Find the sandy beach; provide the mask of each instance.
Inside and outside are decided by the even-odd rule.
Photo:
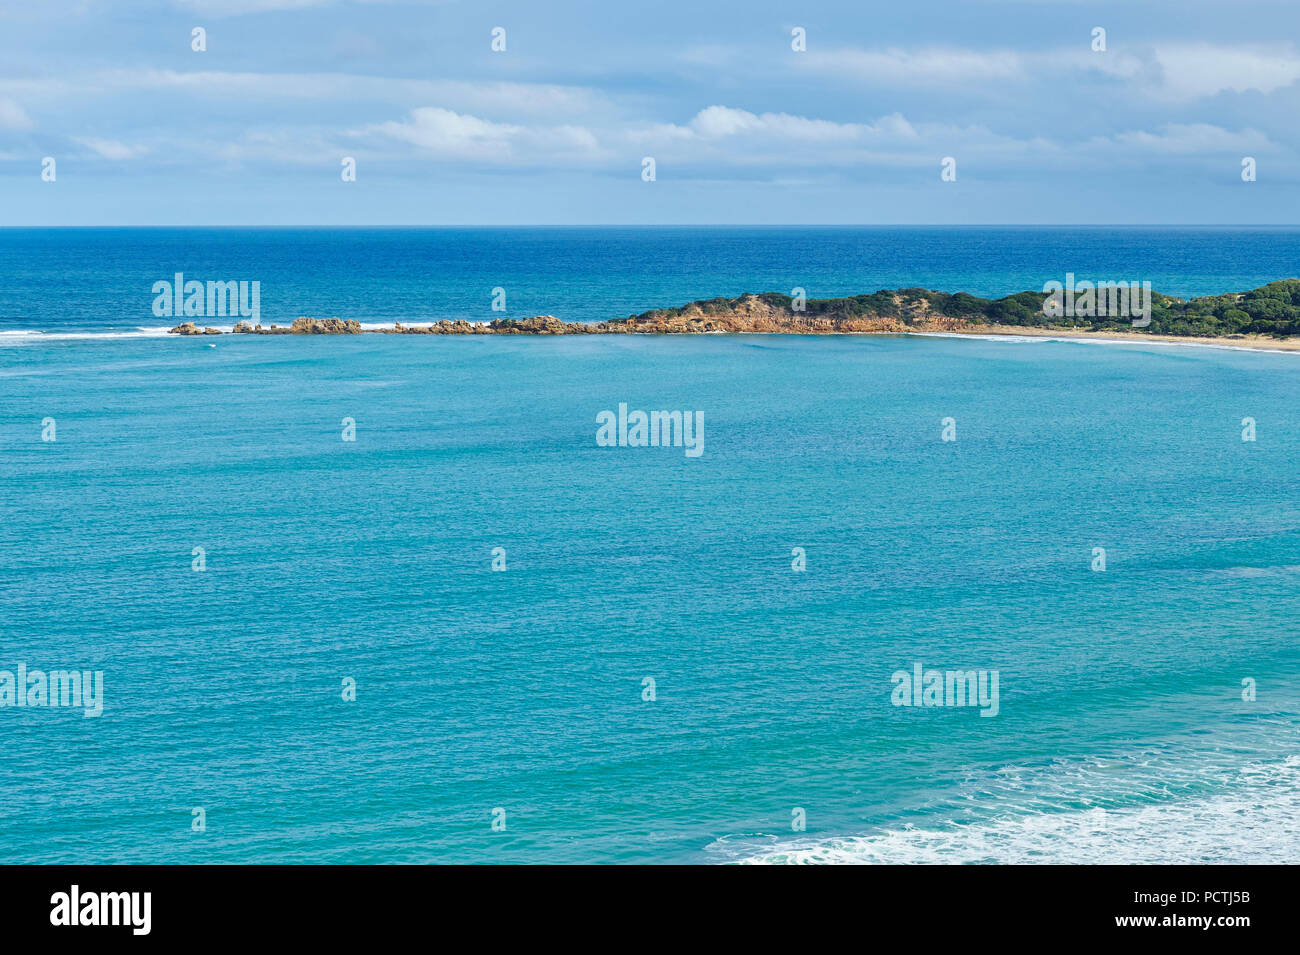
[[[1300,352],[1300,338],[1281,338],[1257,335],[1239,335],[1215,337],[1199,337],[1173,336],[1108,330],[1095,332],[1078,328],[1047,328],[995,325],[972,325],[965,328],[948,332],[917,332],[922,335],[979,335],[1069,339],[1098,342],[1157,343],[1227,347],[1239,349]]]

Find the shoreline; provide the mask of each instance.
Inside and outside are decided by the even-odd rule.
[[[1090,342],[1097,344],[1154,344],[1203,346],[1245,351],[1300,352],[1300,337],[1277,338],[1257,335],[1239,335],[1216,337],[1159,335],[1120,331],[1094,331],[1072,327],[1057,328],[990,325],[946,332],[916,331],[907,333],[921,337],[980,337],[1035,338]]]
[[[796,335],[812,337],[847,335],[1031,339],[1088,342],[1098,344],[1155,344],[1212,347],[1243,351],[1300,352],[1300,336],[1283,338],[1250,334],[1215,337],[1165,335],[1119,330],[1093,330],[1068,326],[1028,326],[964,323],[921,324],[910,326],[853,329],[841,328],[769,327],[727,329],[678,329],[644,328],[618,323],[563,323],[552,316],[540,316],[499,325],[461,320],[378,327],[362,327],[355,321],[299,319],[290,326],[251,327],[241,323],[228,330],[212,327],[200,328],[189,322],[171,329],[162,336],[209,337],[235,334],[240,336],[385,335],[523,335],[550,336],[627,334],[646,336],[697,335]],[[103,333],[104,337],[134,337],[127,333]],[[86,337],[101,337],[92,332]]]

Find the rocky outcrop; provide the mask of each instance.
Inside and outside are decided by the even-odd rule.
[[[800,333],[897,332],[921,330],[956,330],[967,325],[966,321],[945,316],[919,315],[906,318],[876,315],[822,314],[810,315],[753,294],[734,299],[692,303],[680,309],[656,310],[622,319],[591,323],[569,323],[550,315],[516,319],[497,319],[487,323],[472,323],[463,319],[444,320],[426,325],[406,325],[396,321],[391,328],[363,329],[357,320],[298,318],[289,326],[251,326],[242,320],[231,329],[233,334],[294,335],[356,334],[425,335],[497,334],[512,335],[642,334],[761,333]],[[171,328],[170,333],[182,335],[222,334],[218,328],[199,329],[192,321]]]
[[[296,334],[301,335],[324,334],[359,334],[364,331],[357,320],[342,320],[337,317],[323,320],[307,317],[299,317],[288,327],[278,326],[273,324],[268,328],[261,325],[252,326],[244,321],[237,322],[231,330],[231,334]],[[221,335],[222,330],[211,327],[199,328],[192,322],[185,322],[169,330],[170,334],[187,335]]]
[[[572,334],[580,329],[586,330],[589,326],[579,323],[572,324],[563,322],[554,316],[544,315],[521,320],[507,319],[495,319],[487,326],[494,334],[526,334],[555,335]]]
[[[355,320],[342,320],[336,317],[328,319],[319,320],[314,318],[299,317],[292,324],[289,331],[293,334],[358,334],[362,332],[361,324]]]
[[[294,324],[290,325],[288,330],[290,335],[361,335],[361,323],[353,318],[349,318],[345,321],[340,318],[294,318]],[[277,326],[271,325],[273,331],[278,331]]]
[[[192,322],[185,322],[169,330],[169,333],[184,335],[218,335],[222,334],[222,330],[212,327],[199,328]]]
[[[654,310],[616,322],[602,323],[610,331],[644,334],[743,333],[836,334],[851,333],[899,333],[911,331],[956,331],[971,324],[966,318],[940,314],[930,309],[928,299],[911,300],[903,293],[895,293],[884,301],[863,302],[859,299],[809,301],[796,308],[794,300],[782,295],[744,295],[736,299],[718,299],[691,303],[681,308]]]

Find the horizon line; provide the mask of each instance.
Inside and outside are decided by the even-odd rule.
[[[578,229],[689,229],[910,229],[1017,229],[1047,231],[1065,229],[1253,229],[1300,230],[1300,222],[1294,223],[1064,223],[1060,224],[1014,223],[732,223],[516,223],[494,224],[456,223],[432,224],[369,223],[342,224],[294,223],[272,225],[260,224],[187,224],[165,223],[131,224],[0,224],[0,230],[29,229],[238,229],[261,230],[302,229]]]

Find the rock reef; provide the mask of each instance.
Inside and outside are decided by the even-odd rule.
[[[319,320],[314,318],[300,317],[287,327],[274,325],[267,327],[261,325],[251,326],[245,321],[238,321],[231,330],[231,334],[297,334],[301,335],[316,334],[358,334],[363,332],[360,323],[354,320],[342,320],[338,318]],[[200,329],[192,322],[186,322],[168,330],[173,334],[185,335],[214,334],[223,334],[221,330],[211,327]]]
[[[738,298],[695,302],[678,309],[658,309],[621,319],[593,323],[565,322],[552,315],[474,323],[462,319],[415,325],[396,323],[391,327],[365,329],[353,319],[299,317],[289,326],[236,323],[230,333],[263,335],[368,334],[408,335],[473,334],[524,335],[638,334],[897,332],[921,330],[956,330],[966,323],[948,316],[918,314],[905,318],[847,310],[808,312],[795,309],[783,296],[747,294]],[[222,334],[221,329],[199,327],[193,322],[185,322],[169,330],[174,335]]]

